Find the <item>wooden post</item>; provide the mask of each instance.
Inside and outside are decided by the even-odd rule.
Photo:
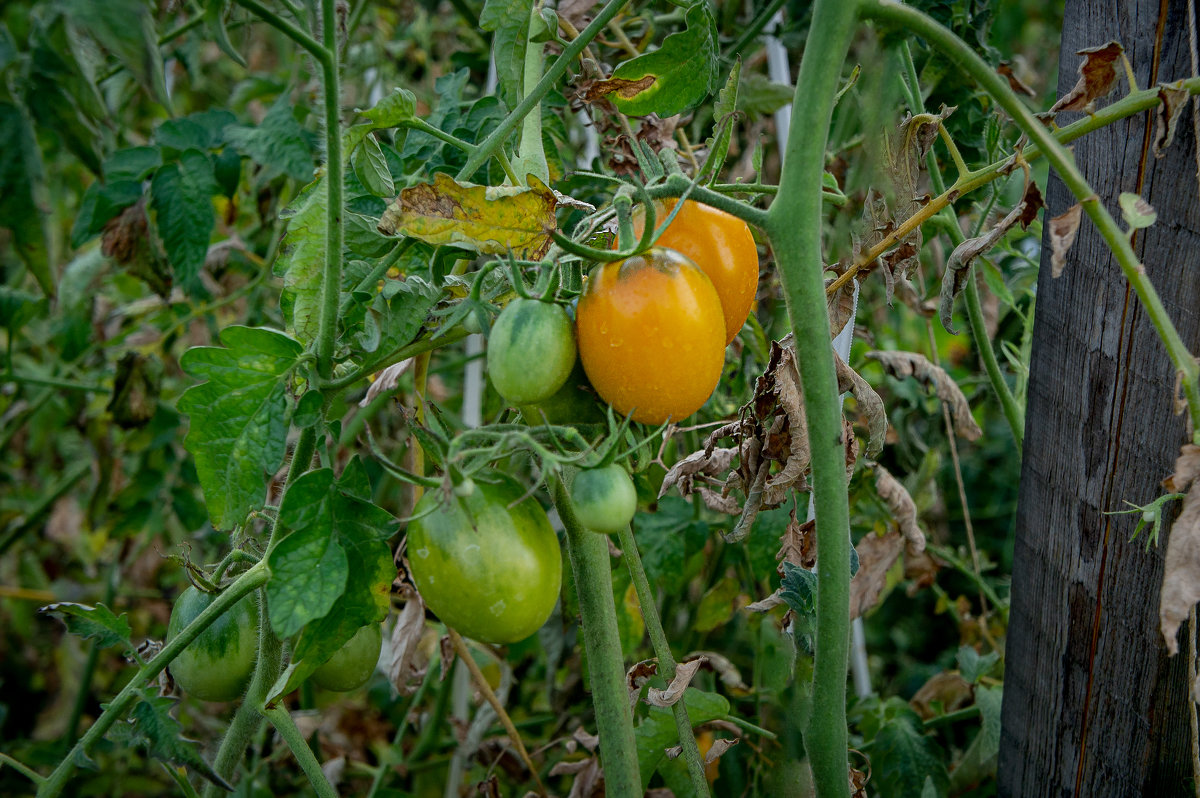
[[[1050,277],[1050,242],[1045,239],[1038,289],[1024,453],[1018,510],[999,763],[1000,796],[1193,796],[1186,652],[1168,660],[1157,625],[1165,540],[1147,552],[1143,539],[1129,541],[1137,516],[1104,514],[1156,499],[1185,437],[1185,419],[1172,413],[1174,374],[1163,348],[1112,258],[1085,217],[1061,278]],[[1101,199],[1119,219],[1117,196],[1125,191],[1141,194],[1158,210],[1158,223],[1136,235],[1134,246],[1191,351],[1200,354],[1200,204],[1190,107],[1179,120],[1175,141],[1160,160],[1153,154],[1154,114],[1131,118],[1091,134],[1074,145],[1075,159]],[[1117,40],[1123,45],[1141,88],[1191,75],[1186,0],[1067,0],[1057,96],[1065,94],[1078,80],[1079,50]],[[1059,215],[1075,202],[1054,176],[1050,177],[1046,216]],[[1117,92],[1128,91],[1120,65]],[[1078,117],[1063,113],[1060,124]]]

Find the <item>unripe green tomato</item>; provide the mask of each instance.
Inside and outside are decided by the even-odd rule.
[[[356,634],[312,674],[311,679],[314,684],[327,690],[343,692],[357,689],[369,680],[379,659],[382,642],[381,624],[373,623],[360,628]]]
[[[242,696],[252,675],[256,659],[260,613],[256,595],[250,594],[243,598],[196,637],[169,665],[169,672],[176,683],[185,693],[206,701],[232,701]],[[168,625],[167,642],[171,641],[217,598],[217,594],[210,594],[189,586],[179,597],[173,606]]]
[[[604,534],[617,534],[632,521],[637,507],[636,490],[630,477],[623,467],[615,463],[607,466],[580,471],[575,477],[569,489],[577,520],[586,528]]]
[[[499,315],[488,338],[487,363],[489,376],[496,389],[509,404],[516,405],[540,402],[555,394],[565,383],[576,361],[577,351],[572,322],[561,305],[534,299],[518,298],[509,303]]]

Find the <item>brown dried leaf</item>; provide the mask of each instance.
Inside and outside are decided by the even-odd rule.
[[[945,371],[932,363],[921,354],[901,351],[877,351],[867,353],[867,357],[879,361],[892,376],[901,379],[908,377],[914,377],[926,385],[934,388],[938,397],[950,407],[955,431],[959,436],[972,441],[977,440],[983,432],[972,417],[969,405],[961,390]]]
[[[704,758],[704,764],[708,765],[716,761],[721,755],[740,742],[740,738],[720,738],[713,741]]]
[[[376,398],[381,394],[393,392],[398,385],[400,377],[408,371],[415,362],[415,358],[410,357],[388,367],[379,373],[369,387],[365,396],[359,403],[360,408],[365,408]]]
[[[785,531],[780,537],[781,547],[775,556],[778,561],[777,572],[782,576],[784,572],[783,562],[788,562],[811,571],[816,565],[816,546],[815,519],[799,522],[794,507],[790,513],[789,522]]]
[[[830,320],[830,333],[831,339],[836,337],[854,315],[856,302],[855,291],[857,284],[857,279],[850,279],[831,295],[827,295],[827,303]]]
[[[678,745],[665,749],[664,754],[668,760],[673,760],[682,755],[682,745]]]
[[[735,448],[706,448],[687,456],[673,465],[664,478],[658,497],[662,498],[673,487],[678,486],[682,496],[687,496],[695,491],[695,476],[716,477],[728,471],[734,458],[740,452]]]
[[[1173,85],[1159,84],[1158,89],[1158,95],[1160,103],[1155,112],[1156,120],[1156,130],[1153,147],[1155,155],[1158,159],[1165,155],[1165,150],[1173,140],[1177,123],[1190,95],[1187,89],[1182,88],[1182,81]]]
[[[875,485],[877,493],[887,506],[905,539],[907,550],[916,555],[924,551],[926,543],[925,537],[918,524],[916,505],[906,488],[883,466],[876,464],[874,468],[876,479]]]
[[[591,81],[578,95],[584,102],[590,104],[614,94],[619,98],[628,99],[635,97],[655,83],[656,77],[652,75],[648,75],[636,80],[617,78]]]
[[[716,673],[722,682],[731,689],[739,691],[749,691],[749,687],[744,681],[736,665],[726,657],[718,652],[708,651],[694,651],[682,659],[687,662],[697,659],[703,662],[702,669],[711,670]]]
[[[811,466],[811,450],[808,439],[807,428],[800,377],[795,357],[794,340],[790,334],[781,343],[781,357],[775,373],[775,381],[778,404],[785,414],[779,425],[779,434],[773,440],[786,440],[787,446],[783,467],[766,480],[763,490],[763,504],[768,507],[778,506],[794,492],[807,489],[806,475]],[[771,446],[772,438],[768,437],[763,449],[764,456],[770,458],[775,453]],[[782,420],[786,420],[786,437],[783,428]],[[776,427],[772,426],[771,431],[776,433]]]
[[[1052,106],[1051,113],[1067,110],[1093,112],[1095,100],[1106,96],[1113,90],[1118,74],[1114,65],[1122,57],[1123,47],[1114,40],[1100,46],[1077,51],[1078,55],[1084,56],[1084,60],[1079,67],[1080,77],[1076,84],[1068,93]]]
[[[658,664],[655,659],[639,661],[629,668],[626,675],[627,688],[630,694],[630,705],[635,706],[641,689],[649,679],[658,673]]]
[[[944,671],[933,675],[913,696],[910,703],[914,709],[923,719],[927,720],[937,715],[958,710],[968,705],[973,700],[973,691],[971,685],[963,679],[960,674]]]
[[[666,689],[649,688],[645,700],[648,705],[660,707],[669,707],[677,703],[700,667],[706,660],[702,657],[677,665],[675,676]]]
[[[391,660],[388,665],[389,680],[403,693],[415,669],[414,661],[425,626],[425,606],[422,598],[415,588],[408,586],[410,593],[407,601],[398,616],[390,638]]]
[[[774,608],[785,604],[786,602],[782,599],[778,590],[762,600],[746,605],[745,609],[752,612],[767,612]]]
[[[1062,214],[1050,219],[1050,230],[1049,234],[1052,252],[1051,262],[1053,279],[1059,277],[1064,269],[1066,255],[1075,240],[1081,219],[1082,205],[1077,203]]]
[[[834,352],[835,365],[837,373],[839,393],[850,392],[854,396],[861,415],[866,418],[868,433],[867,455],[872,458],[881,451],[885,440],[888,423],[884,403],[877,393],[863,377],[845,363],[838,354]]]
[[[1041,193],[1036,184],[1030,180],[1027,184],[1022,200],[986,234],[966,240],[955,248],[948,259],[942,283],[940,309],[940,319],[945,329],[952,334],[958,334],[952,325],[953,302],[966,286],[974,260],[990,250],[1018,223],[1025,229],[1035,219],[1038,212],[1044,204]]]
[[[595,752],[599,744],[599,736],[588,733],[582,727],[578,727],[572,734],[572,738],[590,752]]]
[[[1166,556],[1164,579],[1160,599],[1160,623],[1169,653],[1173,655],[1178,652],[1177,634],[1179,627],[1200,599],[1200,445],[1186,444],[1182,448],[1173,473],[1164,483],[1168,490],[1181,493],[1190,486],[1179,515],[1171,527]]]
[[[1011,89],[1015,92],[1020,93],[1032,98],[1036,96],[1036,91],[1023,82],[1014,72],[1011,65],[1008,61],[1001,61],[997,68],[997,72],[1008,80]]]
[[[856,547],[859,558],[859,569],[851,581],[850,588],[850,619],[860,617],[875,606],[886,583],[887,573],[898,558],[903,547],[903,539],[898,530],[892,529],[882,537],[872,533],[865,535]]]
[[[718,493],[707,487],[701,486],[695,489],[708,509],[730,515],[739,515],[743,512],[743,508],[734,496]]]

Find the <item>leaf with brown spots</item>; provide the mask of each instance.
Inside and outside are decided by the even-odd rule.
[[[1065,267],[1065,258],[1076,237],[1081,219],[1082,205],[1077,203],[1062,214],[1050,219],[1050,229],[1049,234],[1052,253],[1051,259],[1052,273],[1052,278],[1058,278]]]
[[[652,75],[647,75],[635,80],[616,78],[611,78],[603,80],[592,81],[580,92],[579,97],[586,103],[590,104],[613,95],[625,99],[631,99],[654,84],[656,78]]]
[[[529,188],[508,186],[492,187],[457,182],[447,174],[437,173],[433,183],[421,184],[402,190],[399,196],[384,212],[378,226],[379,231],[385,235],[405,235],[435,245],[455,245],[484,254],[504,254],[510,251],[521,257],[536,259],[546,254],[552,242],[551,233],[557,226],[555,214],[557,199],[553,191],[532,175],[528,176]]]
[[[1167,490],[1177,493],[1187,491],[1180,513],[1171,527],[1166,554],[1165,571],[1160,600],[1160,623],[1169,653],[1173,655],[1178,652],[1177,634],[1179,627],[1200,599],[1200,445],[1184,444],[1176,462],[1173,474],[1163,483]]]
[[[862,538],[856,547],[859,560],[859,569],[852,579],[850,586],[850,619],[860,617],[876,605],[886,584],[887,574],[898,558],[904,546],[903,538],[897,529],[892,528],[883,537],[871,532]]]
[[[799,523],[795,507],[790,511],[789,522],[784,533],[780,538],[781,547],[775,556],[778,562],[777,571],[781,577],[784,573],[783,562],[789,562],[811,571],[816,566],[816,548],[815,519]]]
[[[1118,74],[1114,65],[1123,56],[1123,47],[1114,40],[1100,46],[1077,51],[1077,55],[1085,56],[1079,68],[1080,77],[1075,86],[1062,98],[1051,107],[1051,112],[1068,111],[1082,111],[1091,113],[1094,109],[1095,100],[1105,97],[1113,90]]]
[[[950,407],[954,429],[959,436],[972,441],[977,440],[983,432],[972,417],[969,404],[961,390],[946,371],[931,362],[922,354],[900,351],[875,351],[867,354],[868,358],[876,360],[893,376],[899,379],[913,377],[928,386],[934,388],[937,396]]]
[[[1013,91],[1024,95],[1031,98],[1036,97],[1037,93],[1017,76],[1013,70],[1011,64],[1007,61],[1001,61],[997,68],[997,72],[1008,80],[1009,86]]]
[[[877,494],[886,504],[905,539],[907,550],[914,554],[919,554],[925,550],[926,539],[918,524],[916,505],[907,489],[883,466],[876,464],[874,467],[876,480],[875,485]]]

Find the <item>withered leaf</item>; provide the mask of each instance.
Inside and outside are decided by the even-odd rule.
[[[408,598],[398,617],[390,638],[391,659],[388,665],[389,680],[403,695],[407,688],[407,684],[415,669],[414,663],[424,629],[425,613],[425,606],[422,598],[414,587],[407,586]]]
[[[651,706],[664,707],[671,707],[679,700],[701,666],[706,661],[702,656],[677,666],[675,675],[670,684],[664,690],[652,687],[648,689],[645,701]]]
[[[776,555],[778,561],[777,572],[783,576],[783,562],[789,562],[811,571],[816,565],[816,547],[815,520],[798,521],[795,508],[790,511],[789,523],[780,538],[781,546]]]
[[[1114,65],[1123,55],[1123,47],[1114,40],[1100,46],[1077,51],[1078,55],[1084,56],[1084,60],[1079,67],[1080,77],[1076,84],[1068,93],[1052,106],[1051,111],[1057,112],[1066,110],[1092,112],[1095,100],[1106,96],[1112,91],[1118,75]]]
[[[705,765],[715,762],[721,755],[740,742],[740,738],[720,738],[713,741],[704,758]]]
[[[884,403],[877,393],[864,378],[842,360],[835,351],[834,356],[838,382],[839,393],[850,392],[854,397],[861,413],[867,419],[868,438],[867,455],[872,458],[881,451],[884,443],[888,423]]]
[[[893,528],[882,537],[872,532],[865,535],[856,547],[859,560],[859,570],[851,580],[850,589],[850,619],[860,617],[875,606],[886,584],[887,573],[898,558],[903,547],[903,538],[897,529]]]
[[[937,396],[950,407],[955,433],[968,440],[974,441],[980,437],[982,431],[972,417],[969,405],[961,390],[949,375],[941,368],[935,365],[921,354],[901,351],[876,351],[867,353],[867,357],[879,361],[892,376],[900,379],[914,377],[926,385],[934,388]]]
[[[689,455],[672,466],[665,476],[658,497],[662,498],[673,487],[677,486],[684,497],[695,491],[695,480],[697,476],[715,477],[725,473],[738,453],[737,448],[714,448],[700,450]]]
[[[782,598],[779,590],[777,590],[762,600],[746,605],[745,610],[753,612],[766,612],[776,607],[787,604]]]
[[[1029,181],[1027,185],[1022,200],[986,234],[966,240],[955,248],[948,259],[942,283],[940,307],[940,319],[945,329],[952,334],[957,334],[952,323],[954,301],[966,286],[974,260],[990,250],[1018,223],[1025,229],[1032,222],[1043,205],[1042,195],[1036,183]]]
[[[360,407],[365,408],[379,395],[393,392],[398,386],[400,377],[408,371],[415,362],[415,358],[410,357],[388,367],[378,374],[369,387],[365,396],[359,403]]]
[[[714,671],[723,683],[732,690],[749,691],[749,687],[744,681],[736,665],[729,659],[720,653],[711,651],[696,651],[687,655],[683,660],[690,661],[697,658],[705,662],[701,668]]]
[[[909,703],[923,719],[928,719],[940,714],[963,708],[971,701],[973,694],[972,686],[959,674],[946,671],[942,671],[931,677],[913,696]]]
[[[1160,103],[1155,112],[1156,122],[1156,130],[1153,146],[1156,158],[1164,157],[1166,149],[1173,140],[1177,123],[1190,95],[1187,89],[1182,88],[1182,80],[1174,85],[1160,84],[1158,88],[1158,96]]]
[[[907,550],[914,554],[919,554],[925,550],[926,539],[918,523],[916,505],[906,488],[883,466],[876,464],[874,467],[876,480],[875,485],[877,494],[885,502],[905,539]]]
[[[1052,277],[1056,278],[1060,276],[1065,266],[1065,258],[1076,237],[1081,219],[1082,205],[1077,203],[1062,214],[1050,219],[1050,240],[1052,252],[1051,262],[1052,268]]]
[[[1187,491],[1180,513],[1171,527],[1166,554],[1164,579],[1160,597],[1160,625],[1169,653],[1173,655],[1178,652],[1177,632],[1180,626],[1200,599],[1200,445],[1186,444],[1182,448],[1173,473],[1163,484],[1173,492]]]
[[[830,320],[830,332],[831,338],[836,338],[846,325],[854,317],[857,297],[856,293],[857,279],[851,279],[842,285],[831,295],[827,295],[827,303]]]
[[[642,686],[653,676],[658,673],[658,664],[655,659],[639,661],[629,668],[626,675],[627,688],[629,689],[631,706],[635,705]]]
[[[625,99],[630,99],[636,96],[654,84],[656,80],[655,75],[647,75],[636,80],[617,78],[591,81],[579,95],[580,99],[589,104],[612,95]]]
[[[558,201],[553,191],[534,176],[528,176],[529,188],[508,186],[492,187],[458,182],[445,173],[436,173],[433,183],[424,183],[402,190],[399,196],[384,212],[377,228],[385,235],[405,235],[436,245],[454,244],[483,254],[504,254],[510,251],[522,257],[536,259],[545,255],[552,243],[551,233],[556,227],[555,209]]]
[[[1020,93],[1032,98],[1036,96],[1036,92],[1021,80],[1014,72],[1011,65],[1008,61],[1001,61],[997,68],[997,72],[1008,80],[1011,89],[1015,92]]]

